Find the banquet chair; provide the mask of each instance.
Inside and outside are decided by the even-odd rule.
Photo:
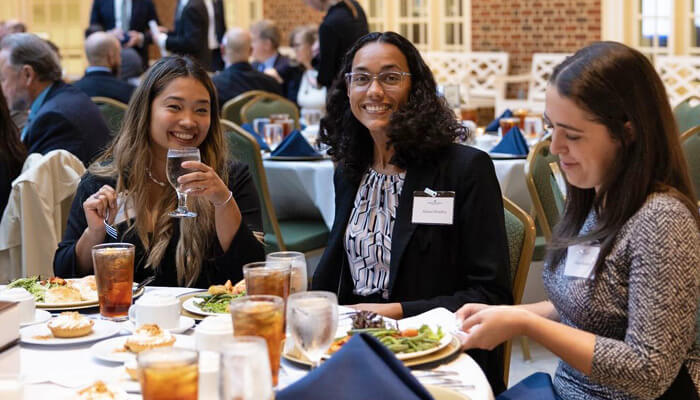
[[[255,97],[249,102],[242,106],[241,113],[241,119],[242,123],[252,123],[255,118],[267,118],[272,114],[288,114],[295,124],[295,129],[300,129],[299,120],[299,109],[293,102],[281,96],[271,93],[266,92]]]
[[[564,207],[564,196],[557,184],[556,180],[550,167],[550,163],[558,161],[558,157],[549,152],[550,140],[546,139],[541,141],[533,148],[528,156],[525,168],[527,186],[533,205],[536,220],[546,242],[551,240],[553,226],[558,222]],[[533,259],[537,260],[541,260],[543,254],[538,253],[538,243],[536,243],[536,249]]]
[[[699,125],[685,131],[680,137],[681,143],[688,166],[689,173],[694,187],[696,198],[699,202],[700,206],[700,125]]]
[[[221,120],[222,125],[229,147],[229,152],[233,158],[247,164],[254,181],[261,203],[264,234],[265,253],[288,250],[306,253],[324,248],[327,242],[329,232],[323,220],[295,219],[278,220],[270,196],[266,176],[258,143],[250,134],[237,125],[225,120]]]
[[[231,121],[239,125],[243,123],[241,119],[241,110],[243,106],[257,96],[267,93],[267,92],[260,90],[252,90],[240,94],[234,98],[226,102],[222,107],[221,118]]]
[[[126,104],[111,98],[96,96],[90,99],[98,106],[99,110],[109,129],[112,136],[114,136],[119,132],[125,114],[128,107]]]
[[[534,223],[531,217],[527,213],[506,197],[503,197],[504,209],[505,225],[507,236],[508,247],[510,266],[510,274],[512,285],[513,304],[518,306],[521,302],[534,249],[536,232]],[[508,383],[509,369],[512,343],[509,340],[506,344],[504,354],[504,381],[507,386]],[[524,337],[520,337],[524,355],[529,353],[529,346]]]
[[[76,156],[65,150],[55,150],[43,155],[36,153],[30,154],[24,164],[22,172],[13,182],[7,206],[0,222],[0,281],[7,281],[23,277],[37,276],[48,277],[53,276],[53,260],[56,249],[65,229],[71,205],[81,177],[85,170],[83,164]]]
[[[692,95],[685,99],[673,108],[673,113],[678,127],[679,133],[683,133],[692,128],[700,125],[700,97]]]

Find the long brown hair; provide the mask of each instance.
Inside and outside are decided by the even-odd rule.
[[[116,178],[116,190],[119,194],[125,191],[138,217],[148,213],[148,179],[146,171],[151,165],[151,146],[150,127],[152,102],[175,78],[190,77],[202,83],[209,93],[211,122],[208,134],[199,147],[202,162],[213,168],[224,182],[228,184],[228,153],[220,124],[217,94],[214,85],[204,69],[188,57],[173,56],[160,59],[147,72],[143,81],[133,94],[120,131],[104,154],[88,168],[92,174]],[[189,206],[198,214],[197,218],[170,218],[166,212],[176,207],[176,195],[174,189],[169,187],[168,193],[157,202],[155,209],[157,218],[153,231],[153,239],[149,238],[147,223],[144,218],[135,218],[135,223],[128,219],[129,230],[135,230],[148,255],[146,267],[156,268],[160,265],[174,231],[175,224],[180,222],[180,233],[176,253],[176,263],[178,284],[190,286],[195,283],[201,270],[202,262],[210,253],[215,239],[214,208],[208,201],[198,198],[188,199]]]
[[[598,42],[579,50],[555,68],[548,83],[555,87],[560,95],[571,100],[588,113],[597,122],[605,126],[613,139],[621,144],[619,152],[599,190],[577,188],[567,183],[567,199],[562,217],[555,228],[548,262],[553,268],[562,260],[570,244],[599,241],[601,248],[595,269],[600,269],[606,256],[610,252],[616,236],[625,223],[641,208],[650,194],[657,192],[666,192],[677,198],[687,206],[700,228],[700,216],[694,201],[695,197],[678,137],[677,128],[663,83],[647,58],[638,51],[616,42]],[[596,226],[587,235],[579,236],[579,232],[592,207],[598,215]],[[625,132],[625,124],[631,124],[631,132]]]
[[[8,168],[8,175],[12,181],[15,178],[21,173],[22,167],[27,155],[26,148],[20,139],[20,135],[17,127],[12,120],[4,94],[0,91],[0,162]]]

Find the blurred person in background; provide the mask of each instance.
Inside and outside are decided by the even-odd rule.
[[[180,0],[175,11],[175,19],[174,30],[169,31],[164,27],[159,27],[160,33],[153,33],[158,36],[155,40],[159,47],[171,53],[179,55],[186,55],[197,61],[207,70],[211,70],[211,53],[208,36],[209,28],[209,14],[204,0]]]
[[[2,215],[7,204],[11,188],[11,183],[21,173],[22,167],[27,155],[26,149],[20,139],[19,131],[12,121],[9,116],[9,111],[5,97],[0,90],[0,216]]]
[[[220,48],[226,29],[223,0],[205,0],[205,7],[206,5],[209,20],[209,24],[207,33],[209,48],[211,52],[211,64],[210,71],[220,71],[225,67]]]
[[[301,109],[315,109],[320,111],[323,116],[325,112],[326,92],[326,88],[318,85],[317,78],[318,72],[312,65],[312,60],[314,56],[313,48],[318,39],[318,33],[316,27],[312,26],[301,26],[294,29],[290,35],[290,46],[294,49],[297,60],[305,69],[300,85],[296,101]]]
[[[123,81],[130,83],[134,86],[138,85],[138,79],[144,70],[142,59],[138,52],[132,47],[124,47],[120,45],[120,54],[121,64],[119,71],[118,78]],[[85,34],[86,38],[94,33],[104,31],[101,25],[91,25],[86,29]]]
[[[90,97],[95,97],[97,96],[111,98],[127,104],[136,87],[117,78],[120,74],[121,62],[121,47],[118,40],[112,35],[104,32],[96,32],[86,38],[85,45],[85,50],[89,66],[87,67],[84,77],[72,84],[82,90]]]
[[[251,25],[250,30],[252,41],[252,66],[259,71],[270,75],[274,77],[282,84],[284,96],[293,102],[296,102],[297,95],[303,74],[303,68],[298,64],[287,57],[279,53],[278,49],[281,43],[281,34],[279,29],[272,20],[262,20]]]

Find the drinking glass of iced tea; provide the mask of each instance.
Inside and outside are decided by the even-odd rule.
[[[290,251],[282,251],[280,252],[274,252],[266,255],[266,260],[271,261],[288,263],[291,265],[290,282],[290,294],[306,291],[308,285],[306,260],[304,254],[300,252]]]
[[[99,302],[100,318],[119,321],[128,319],[128,310],[131,305],[134,268],[134,245],[127,243],[107,243],[94,246],[92,250],[92,255]]]
[[[291,260],[286,262],[278,261],[269,261],[249,263],[243,266],[243,271],[246,287],[246,293],[250,295],[271,295],[278,296],[286,300],[290,292],[291,274]]]
[[[198,382],[199,376],[198,353],[193,350],[178,348],[162,348],[142,352],[137,355],[137,360],[140,376],[140,381],[143,400],[198,400]]]
[[[273,386],[277,386],[283,340],[285,336],[284,329],[284,301],[280,296],[262,295],[250,295],[233,300],[230,304],[230,311],[232,316],[234,336],[258,336],[264,338],[267,344]]]

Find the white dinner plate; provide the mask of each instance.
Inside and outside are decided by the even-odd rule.
[[[121,329],[120,325],[112,321],[97,319],[93,319],[94,323],[92,332],[85,336],[73,338],[57,338],[53,337],[46,323],[28,326],[24,328],[20,329],[20,342],[27,344],[31,344],[53,346],[69,345],[97,341],[117,334]]]
[[[29,322],[24,322],[20,324],[20,327],[24,327],[44,322],[48,321],[51,317],[51,315],[48,311],[37,309],[36,308],[35,313],[34,320]]]
[[[205,300],[195,297],[191,297],[183,302],[182,307],[186,310],[194,314],[208,316],[224,315],[228,313],[217,313],[205,311],[195,305]],[[207,292],[202,292],[205,293]]]
[[[184,316],[180,316],[179,322],[179,326],[176,328],[168,329],[169,332],[174,334],[176,333],[180,333],[184,332],[194,326],[195,322],[193,318],[188,317]],[[133,320],[129,320],[124,325],[126,329],[132,332],[135,328],[135,324]]]
[[[128,351],[124,349],[124,344],[129,336],[122,336],[105,340],[104,340],[94,344],[90,349],[93,356],[104,361],[122,363],[131,358],[135,358],[136,354]],[[176,340],[173,346],[180,348],[194,349],[194,339],[192,336],[178,335],[173,335],[176,339]]]

